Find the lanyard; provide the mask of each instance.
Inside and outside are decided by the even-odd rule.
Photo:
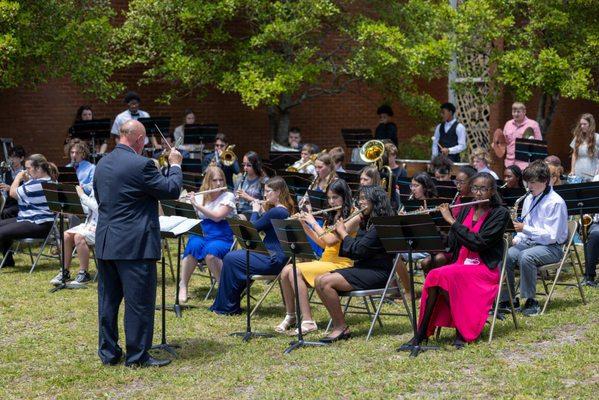
[[[550,188],[550,186],[547,186],[547,187],[540,196],[531,207],[528,211],[527,214],[519,218],[519,222],[524,222],[525,218],[529,215],[531,214],[531,213],[541,201],[549,192]]]

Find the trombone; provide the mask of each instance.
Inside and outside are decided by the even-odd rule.
[[[304,169],[309,165],[313,165],[318,157],[319,156],[326,153],[328,151],[325,149],[320,152],[316,154],[312,154],[307,161],[299,165],[298,167],[294,167],[293,165],[289,166],[285,169],[285,171],[292,172],[298,172]]]

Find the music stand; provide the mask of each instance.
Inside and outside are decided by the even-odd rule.
[[[250,274],[250,252],[256,252],[268,255],[269,253],[261,239],[257,230],[250,222],[241,220],[234,218],[227,217],[226,219],[231,229],[239,244],[246,253],[246,329],[244,332],[234,332],[230,336],[243,336],[243,341],[247,342],[253,337],[271,337],[271,334],[254,332],[251,329],[250,287],[251,283]]]
[[[561,196],[567,204],[568,215],[579,215],[581,223],[582,225],[583,215],[586,214],[592,214],[599,213],[599,182],[587,182],[585,183],[571,184],[554,186],[553,190]]]
[[[200,159],[196,159],[186,158],[188,159],[183,159],[182,162],[181,167],[183,172],[187,173],[191,173],[200,174],[203,172],[202,164],[202,160]]]
[[[66,167],[57,167],[59,172],[58,181],[59,183],[72,184],[76,185],[79,184],[78,178],[76,174],[76,171],[74,167],[68,167],[64,166]]]
[[[189,172],[183,172],[183,187],[187,188],[189,190],[195,191],[202,185],[203,179],[203,175],[199,173]]]
[[[111,123],[111,119],[93,119],[95,120],[83,121],[77,121],[69,130],[72,137],[80,139],[87,142],[91,140],[92,148],[92,162],[96,164],[97,154],[95,150],[96,140],[106,140],[110,137]]]
[[[357,193],[360,187],[360,174],[355,172],[349,172],[345,171],[347,172],[337,172],[338,177],[346,182],[352,191],[353,192]]]
[[[299,220],[293,219],[287,219],[285,220],[271,220],[276,235],[280,243],[285,254],[291,258],[294,282],[296,321],[298,328],[297,340],[291,342],[289,347],[285,349],[284,354],[289,354],[294,350],[306,346],[323,346],[327,344],[320,342],[312,342],[304,340],[301,326],[302,322],[302,316],[300,306],[296,261],[296,257],[300,257],[308,260],[315,260],[316,258],[306,235]]]
[[[204,144],[211,144],[215,142],[215,138],[218,133],[218,129],[219,129],[217,124],[184,124],[184,144],[199,145]]]
[[[188,304],[182,306],[179,301],[179,289],[180,271],[181,255],[182,239],[183,235],[190,233],[202,236],[203,232],[200,222],[190,229],[184,232],[178,234],[174,234],[170,232],[161,232],[161,235],[165,238],[177,238],[177,256],[176,279],[175,301],[172,307],[168,307],[168,311],[174,311],[177,317],[182,317],[182,310],[185,308],[193,308],[193,306]],[[198,219],[197,213],[191,204],[189,204],[174,200],[161,200],[161,206],[165,216],[179,216],[194,220]]]
[[[64,289],[73,289],[86,288],[86,286],[79,285],[73,286],[66,283],[65,274],[66,269],[65,262],[64,225],[64,214],[85,215],[81,202],[74,185],[46,182],[42,182],[42,187],[49,209],[59,215],[59,226],[61,249],[61,255],[60,259],[61,269],[61,283],[49,291],[52,293]]]
[[[344,128],[340,130],[347,149],[359,148],[365,143],[373,139],[372,130],[367,128]]]
[[[435,252],[444,251],[444,247],[439,233],[432,219],[429,215],[423,214],[421,215],[403,215],[387,217],[376,217],[372,219],[372,223],[376,230],[378,236],[386,251],[391,254],[402,253],[408,253],[408,260],[410,279],[412,318],[414,340],[416,340],[418,334],[417,327],[416,306],[414,280],[414,268],[412,255],[414,251],[427,252]],[[424,346],[414,343],[409,343],[401,346],[397,351],[410,351],[410,356],[415,357],[422,351],[439,348],[436,346]]]
[[[283,171],[279,171],[278,175],[282,177],[285,181],[290,190],[292,195],[299,195],[303,196],[314,179],[314,175],[297,172]]]
[[[282,152],[276,151],[271,151],[269,154],[269,159],[267,163],[271,165],[272,169],[279,170],[283,170],[292,165],[300,159],[300,153],[297,151]]]
[[[152,117],[150,118],[138,118],[138,121],[143,124],[146,130],[147,136],[156,136],[161,138],[160,131],[163,135],[168,136],[169,132],[170,123],[171,117]]]
[[[548,156],[547,149],[547,142],[543,140],[525,139],[517,138],[515,141],[515,159],[521,161],[529,163],[539,159],[543,160]]]

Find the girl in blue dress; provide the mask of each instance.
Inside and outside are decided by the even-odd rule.
[[[294,205],[285,182],[281,177],[275,176],[265,184],[264,195],[265,202],[263,206],[264,213],[260,215],[261,206],[257,200],[252,203],[252,214],[250,220],[258,231],[262,231],[265,235],[263,241],[269,253],[268,255],[250,252],[250,274],[275,275],[279,274],[285,264],[287,259],[276,236],[274,228],[271,222],[272,219],[286,219],[293,211]],[[240,301],[241,295],[246,286],[246,250],[229,252],[225,257],[217,296],[210,310],[218,314],[229,315],[241,313]]]
[[[186,302],[188,298],[188,284],[191,276],[196,267],[199,260],[205,260],[206,264],[214,278],[219,281],[223,263],[222,259],[229,252],[233,242],[233,234],[225,218],[236,216],[235,199],[233,193],[226,191],[226,184],[224,172],[218,166],[209,166],[206,170],[202,185],[200,189],[202,191],[223,187],[223,191],[197,195],[192,192],[188,194],[190,200],[201,220],[201,225],[204,236],[191,235],[183,255],[179,295],[179,302]]]

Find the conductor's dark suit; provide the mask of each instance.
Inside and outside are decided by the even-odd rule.
[[[123,353],[118,344],[118,308],[124,296],[125,306],[126,364],[143,363],[149,358],[148,351],[152,345],[156,291],[156,262],[160,257],[161,250],[158,211],[158,199],[178,199],[182,182],[182,170],[175,166],[171,167],[168,177],[161,176],[153,161],[137,154],[128,146],[119,143],[113,151],[101,159],[97,166],[93,182],[94,191],[99,207],[99,213],[96,234],[96,254],[98,261],[99,356],[103,363],[117,363]]]

